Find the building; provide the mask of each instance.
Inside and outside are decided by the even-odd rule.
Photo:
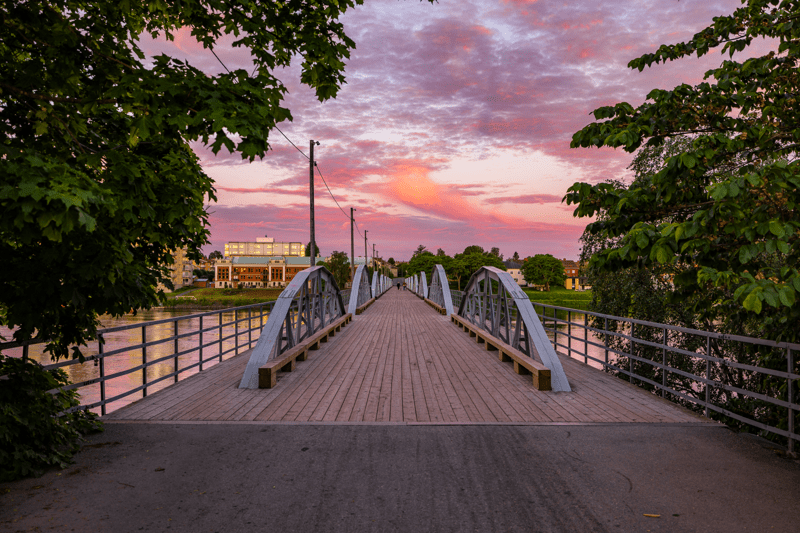
[[[565,288],[569,290],[586,290],[590,288],[586,283],[586,279],[580,277],[580,264],[577,262],[572,260],[562,259],[561,261],[564,267],[566,277],[565,284]]]
[[[214,267],[215,273],[214,284],[215,288],[283,288],[292,280],[297,273],[309,267],[310,258],[306,257],[284,256],[252,256],[248,257],[234,257],[217,261]]]
[[[184,247],[172,252],[173,263],[170,267],[170,277],[175,290],[183,287],[192,285],[194,281],[194,265],[192,261],[188,259],[186,255],[187,251]],[[170,292],[169,288],[160,283],[157,288],[166,292]]]
[[[507,273],[509,273],[516,283],[521,286],[526,286],[527,284],[522,273],[522,265],[512,260],[508,260],[504,261]]]
[[[265,236],[256,239],[256,242],[245,242],[239,241],[226,243],[224,249],[224,255],[226,258],[231,257],[252,256],[263,257],[261,256],[301,257],[305,256],[306,248],[301,242],[274,242],[274,238]]]

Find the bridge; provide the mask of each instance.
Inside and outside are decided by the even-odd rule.
[[[502,272],[486,266],[474,275],[463,292],[450,290],[440,266],[429,281],[424,274],[404,280],[409,290],[397,290],[386,277],[368,279],[361,266],[351,290],[340,290],[326,269],[312,267],[296,278],[276,302],[106,329],[73,386],[86,390],[83,408],[100,409],[107,431],[92,437],[72,469],[0,488],[0,511],[16,529],[96,530],[249,531],[269,526],[279,531],[795,531],[800,515],[795,488],[800,485],[800,466],[786,457],[787,448],[764,449],[766,441],[747,441],[704,415],[717,411],[787,437],[791,454],[796,430],[727,410],[717,391],[735,386],[720,379],[722,369],[746,371],[736,361],[720,362],[714,350],[729,342],[786,351],[790,362],[798,346],[690,330],[532,303]],[[786,380],[789,393],[798,376],[791,365],[787,370],[748,367],[747,371]],[[792,421],[797,403],[740,388],[737,393],[786,408]],[[689,352],[673,342],[676,334],[696,336],[707,349]],[[677,357],[701,360],[694,375],[670,364]],[[112,383],[138,375],[141,384],[121,393]],[[660,344],[640,337],[646,327],[664,331]],[[702,408],[701,413],[668,400],[684,396]],[[61,362],[57,366],[74,368],[78,362]]]
[[[408,279],[411,290],[397,290],[385,283],[376,299],[362,287],[360,302],[355,288],[349,293],[353,313],[345,313],[330,282],[316,302],[317,328],[308,320],[315,299],[298,297],[296,291],[312,286],[304,276],[286,290],[286,297],[276,304],[257,346],[206,371],[105,416],[108,420],[169,421],[249,421],[459,423],[597,423],[620,422],[702,424],[714,423],[564,354],[557,355],[548,342],[537,351],[530,341],[537,358],[531,357],[458,315],[442,315],[443,306],[421,297],[423,281]],[[553,392],[550,383],[535,385],[537,373],[564,376],[563,382],[552,380],[563,393]],[[270,369],[273,382],[258,388],[258,370]],[[514,315],[519,337],[525,340],[523,321]],[[540,362],[545,348],[550,350],[550,369]],[[296,302],[295,318],[287,319],[292,302]],[[497,275],[499,271],[487,270],[480,275]],[[538,327],[547,341],[539,321],[530,327]],[[526,373],[519,361],[532,367]],[[487,311],[473,308],[473,315]]]

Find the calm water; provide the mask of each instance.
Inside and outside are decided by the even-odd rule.
[[[203,311],[169,310],[155,309],[117,318],[101,317],[102,327],[137,326],[127,330],[105,334],[104,353],[141,344],[143,326],[147,342],[153,342],[174,336],[174,322],[155,325],[144,325],[150,322],[184,316],[188,318],[178,321],[178,333],[192,333],[178,340],[178,352],[188,351],[177,358],[178,369],[183,369],[198,363],[200,318],[193,316]],[[230,337],[220,342],[220,314],[223,325],[234,321],[234,312],[216,312],[212,315],[203,317],[203,329],[213,328],[203,333],[203,367],[207,368],[219,362],[219,353],[234,349],[223,356],[223,361],[235,355],[236,337],[234,325],[224,326],[221,337]],[[151,383],[167,376],[175,370],[174,339],[145,348],[148,361],[165,358],[162,362],[153,364],[147,368],[146,381]],[[255,311],[249,320],[246,312],[239,311],[239,352],[243,351],[254,345],[268,316],[266,312],[262,319]],[[139,346],[104,358],[104,374],[108,376],[141,365],[143,361],[143,351]],[[141,369],[106,380],[106,399],[111,399],[141,386],[145,378]],[[100,368],[96,361],[82,364],[74,364],[63,368],[72,383],[82,382],[100,377]],[[571,341],[572,350],[584,352],[582,323],[585,317],[577,314],[572,316],[572,335],[580,337]],[[79,388],[82,403],[89,404],[99,401],[102,395],[99,382]],[[142,398],[142,390],[107,404],[107,413]],[[50,357],[42,352],[43,345],[30,346],[29,356],[43,364],[52,364]],[[168,377],[148,386],[148,394],[162,389],[175,382],[174,377]],[[567,324],[559,324],[558,343],[567,346]],[[589,345],[589,354],[603,361],[605,350]],[[82,351],[88,356],[99,353],[96,340]],[[183,379],[199,372],[199,365],[179,373],[179,378]],[[22,356],[22,349],[5,350],[6,355]],[[0,328],[0,335],[10,338],[9,329]],[[588,360],[591,367],[602,368],[602,364]],[[601,342],[590,332],[587,339]],[[552,322],[545,318],[545,325],[552,328]],[[248,323],[255,329],[248,334]],[[554,334],[548,330],[548,337],[553,340]],[[573,352],[573,357],[583,360],[577,353]],[[565,348],[561,345],[558,350],[565,352]],[[99,407],[92,410],[100,413]]]
[[[190,351],[177,358],[178,369],[182,369],[199,362],[199,340],[200,318],[186,316],[204,312],[197,311],[153,309],[117,318],[101,317],[102,328],[135,325],[142,325],[128,330],[104,334],[104,353],[140,344],[144,327],[147,343],[169,338],[174,335],[175,322],[153,325],[144,325],[149,322],[183,316],[188,317],[178,322],[178,334],[194,333],[178,340],[178,352]],[[234,321],[234,312],[216,312],[212,315],[203,317],[203,329],[214,328],[203,333],[203,344],[211,344],[203,349],[204,369],[219,363],[219,353],[234,349],[223,357],[223,361],[235,355],[236,337],[234,324],[222,328],[222,338],[231,337],[220,342],[220,315],[223,324]],[[174,345],[174,339],[145,348],[147,360],[151,362],[160,358],[165,360],[147,367],[146,381],[150,383],[170,374],[175,370]],[[139,346],[104,358],[104,374],[108,376],[141,365],[143,361],[143,350]],[[261,319],[255,310],[250,320],[246,311],[239,311],[239,352],[244,351],[259,338],[261,324],[266,324],[267,314]],[[130,373],[109,379],[105,383],[107,400],[141,386],[145,378],[141,369]],[[98,378],[101,374],[98,362],[91,361],[83,364],[75,364],[62,368],[68,375],[71,382],[76,383]],[[79,388],[81,403],[88,404],[100,401],[101,389],[99,382]],[[107,404],[107,413],[142,398],[142,391],[138,392]],[[43,345],[30,346],[29,357],[43,364],[52,364],[49,355],[43,353]],[[172,376],[147,387],[148,394],[157,391],[175,382]],[[87,355],[98,354],[98,343],[94,341],[81,351]],[[180,373],[179,378],[183,379],[200,371],[198,365]],[[3,351],[8,355],[22,356],[22,348]],[[10,340],[10,330],[0,327],[0,334]],[[257,329],[248,334],[248,324]],[[93,411],[101,412],[99,407]]]

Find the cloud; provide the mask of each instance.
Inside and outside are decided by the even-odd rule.
[[[317,181],[318,231],[323,248],[334,246],[349,250],[349,221],[329,197],[322,176],[345,211],[357,205],[357,219],[388,255],[407,259],[419,243],[454,253],[473,243],[528,255],[547,252],[562,257],[577,258],[580,237],[587,220],[572,218],[573,207],[560,204],[567,188],[575,181],[596,182],[627,177],[632,154],[616,149],[570,149],[571,135],[592,121],[593,109],[623,101],[639,106],[650,90],[697,82],[722,59],[716,54],[654,66],[641,73],[627,68],[628,61],[665,43],[681,42],[712,22],[713,16],[729,13],[740,6],[738,0],[679,1],[643,0],[634,3],[620,0],[563,3],[527,0],[464,0],[434,4],[391,0],[373,0],[348,12],[342,19],[347,34],[358,43],[346,65],[347,83],[336,98],[320,104],[311,89],[299,83],[299,63],[274,73],[288,88],[285,101],[294,119],[278,126],[307,155],[310,138],[322,142],[314,149],[320,175]],[[216,179],[222,201],[211,220],[214,245],[228,238],[254,238],[266,230],[288,240],[308,240],[308,161],[275,130],[270,136],[271,150],[263,160],[252,164],[224,151],[215,156],[203,145],[193,145],[208,173]],[[145,38],[142,45],[151,54],[163,49],[212,74],[223,71],[217,59],[182,30],[173,43]],[[247,50],[233,49],[225,38],[214,49],[228,68],[250,68],[253,60]],[[503,161],[506,167],[485,168],[484,161]]]

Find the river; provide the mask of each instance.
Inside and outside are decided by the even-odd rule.
[[[146,341],[151,342],[168,338],[174,334],[174,321],[155,325],[144,325],[151,322],[206,312],[199,310],[152,309],[116,318],[104,316],[100,319],[103,329],[140,324],[146,328]],[[148,384],[174,372],[174,358],[168,357],[174,353],[174,340],[163,343],[147,347],[147,361],[153,361],[163,356],[167,360],[148,366],[146,379]],[[106,376],[142,365],[142,349],[138,347],[104,358],[104,372]],[[219,358],[208,361],[220,353],[235,348],[235,341],[232,337],[219,344],[220,332],[216,327],[204,333],[203,342],[206,346],[203,355],[205,369],[219,362]],[[130,346],[139,345],[142,341],[142,326],[105,334],[104,354]],[[110,399],[139,387],[143,382],[142,372],[138,370],[106,381],[106,398]],[[100,377],[99,365],[95,361],[82,364],[74,364],[63,368],[72,383],[91,380]],[[251,335],[246,334],[248,321],[241,322],[239,330],[240,351],[246,350],[251,340],[254,347],[261,325],[266,323],[267,313],[261,322],[256,313],[249,323],[255,328]],[[583,352],[584,348],[582,325],[583,314],[572,314],[572,334],[580,339],[573,338],[571,344],[573,350]],[[96,383],[79,388],[82,404],[90,404],[99,401],[101,397],[100,384]],[[213,315],[204,317],[204,328],[217,326],[220,316],[224,324],[234,321],[234,313],[216,311]],[[107,404],[107,413],[142,398],[143,392],[139,391]],[[43,345],[34,345],[29,348],[29,357],[45,365],[52,363],[48,354],[43,353]],[[199,345],[199,335],[195,334],[178,340],[178,352],[195,348]],[[194,317],[179,321],[179,333],[199,331],[199,318]],[[178,357],[179,368],[183,369],[198,362],[199,351],[195,350]],[[174,383],[174,378],[167,378],[147,387],[149,394]],[[558,343],[567,346],[567,324],[559,324]],[[605,350],[589,345],[589,354],[603,361]],[[98,354],[98,345],[95,341],[82,351],[87,355]],[[195,366],[180,373],[180,380],[199,372],[199,367]],[[22,356],[22,348],[5,350],[5,355]],[[231,325],[223,330],[222,338],[234,335],[234,329]],[[10,340],[10,330],[0,327],[0,334]],[[588,360],[589,365],[602,369],[602,364]],[[223,361],[235,355],[235,350],[223,356]],[[599,342],[590,331],[588,339]],[[545,319],[547,327],[552,327],[552,321]],[[583,357],[574,352],[573,356],[582,361]],[[553,332],[548,331],[548,337],[553,341]],[[246,313],[240,313],[239,318],[246,318]],[[566,352],[565,347],[559,347],[559,351]],[[101,412],[99,407],[93,411]]]
[[[206,312],[201,310],[152,309],[118,317],[102,316],[100,320],[102,329],[141,324],[146,330],[146,341],[151,342],[168,338],[174,334],[174,322],[152,325],[145,323]],[[143,349],[137,348],[104,358],[104,374],[110,375],[142,364]],[[214,343],[203,349],[204,369],[219,363],[219,358],[207,361],[219,354],[235,347],[235,339],[231,338],[219,343],[220,331],[216,328],[204,333],[203,344]],[[134,327],[126,330],[104,334],[104,353],[142,343],[142,327]],[[106,380],[106,398],[110,399],[142,385],[143,379],[142,370]],[[100,377],[100,369],[96,361],[82,364],[74,364],[63,368],[72,383],[94,379]],[[260,327],[260,319],[254,311],[252,321],[247,321],[247,312],[240,312],[239,319],[245,319],[239,326],[240,351],[246,350],[250,339],[255,346],[259,329],[248,335],[246,331],[249,322],[255,327]],[[174,357],[147,367],[147,381],[152,382],[174,371]],[[169,341],[147,347],[146,358],[151,361],[174,354],[174,341]],[[100,383],[79,388],[82,404],[91,404],[101,399]],[[213,315],[204,317],[203,328],[215,327],[221,318],[224,324],[234,321],[234,312],[217,312]],[[29,357],[45,365],[53,363],[50,356],[43,352],[44,344],[29,347]],[[107,404],[107,413],[142,398],[140,391]],[[197,347],[199,343],[199,335],[195,334],[178,340],[178,352]],[[199,318],[195,317],[179,321],[179,333],[199,330]],[[181,369],[198,362],[199,350],[178,357],[178,364]],[[174,378],[167,378],[147,387],[149,394],[174,383]],[[87,355],[98,354],[98,343],[94,341],[81,350]],[[195,366],[179,374],[181,379],[200,372],[199,367]],[[4,354],[18,357],[22,356],[22,348],[4,350]],[[222,338],[234,335],[234,326],[224,328]],[[0,327],[0,335],[10,340],[10,329]],[[234,351],[223,356],[223,360],[234,356]],[[92,411],[100,412],[99,407]]]

